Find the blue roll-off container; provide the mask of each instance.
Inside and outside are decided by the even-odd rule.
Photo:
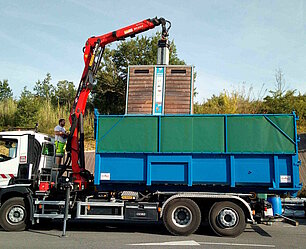
[[[160,116],[144,115],[101,115],[95,109],[95,134],[96,144],[95,167],[95,184],[98,190],[110,191],[119,190],[128,190],[141,191],[145,190],[176,191],[214,191],[247,193],[251,192],[268,193],[281,193],[290,192],[293,196],[301,187],[299,180],[299,164],[297,150],[296,114],[254,114],[234,115],[230,114],[210,115],[164,115]]]

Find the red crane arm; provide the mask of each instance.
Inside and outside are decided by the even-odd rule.
[[[120,29],[97,37],[92,37],[88,39],[83,50],[84,52],[84,59],[85,65],[80,82],[72,108],[69,119],[71,126],[71,132],[67,142],[66,149],[68,153],[68,159],[65,163],[66,167],[69,164],[71,159],[72,170],[74,174],[75,179],[80,182],[83,182],[83,178],[80,174],[85,169],[84,162],[84,141],[83,118],[88,97],[93,85],[95,74],[96,74],[100,64],[105,46],[106,45],[115,41],[123,40],[127,37],[133,37],[137,34],[154,28],[155,26],[162,25],[162,38],[166,39],[168,35],[168,31],[171,26],[170,22],[162,18],[147,19],[142,21]],[[166,27],[166,23],[170,23],[167,29]]]

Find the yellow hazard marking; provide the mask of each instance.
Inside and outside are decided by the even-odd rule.
[[[126,195],[127,196],[121,196],[121,199],[126,200],[132,200],[136,198],[134,196],[130,196]]]
[[[91,58],[89,65],[89,66],[93,66],[92,65],[94,61],[94,56],[95,58],[94,54]]]

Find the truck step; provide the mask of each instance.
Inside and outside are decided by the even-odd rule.
[[[49,191],[35,191],[35,195],[38,196],[48,196],[49,195]]]
[[[43,218],[58,219],[62,219],[64,218],[64,214],[34,214],[34,218]],[[68,215],[68,219],[72,218],[71,217],[71,215]]]
[[[65,205],[65,201],[49,201],[39,200],[35,200],[35,205],[50,205],[59,206],[63,206]]]

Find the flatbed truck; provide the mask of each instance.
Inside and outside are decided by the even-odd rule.
[[[71,131],[67,144],[67,157],[63,165],[55,166],[55,150],[53,137],[33,131],[8,131],[0,132],[0,225],[7,231],[21,231],[43,219],[64,219],[64,230],[68,219],[146,221],[162,221],[169,232],[175,235],[188,235],[194,233],[205,219],[218,236],[237,236],[243,232],[247,223],[255,223],[265,218],[270,207],[268,202],[256,198],[256,193],[268,193],[275,194],[290,193],[294,196],[300,188],[299,179],[299,163],[297,153],[296,113],[285,115],[165,115],[158,116],[146,115],[101,115],[95,110],[95,128],[96,150],[94,176],[86,170],[84,156],[84,135],[83,120],[87,98],[93,84],[102,56],[105,44],[131,36],[159,25],[163,27],[162,38],[166,39],[169,30],[166,26],[167,20],[155,17],[99,37],[92,37],[86,42],[84,50],[85,67],[70,116]]]

